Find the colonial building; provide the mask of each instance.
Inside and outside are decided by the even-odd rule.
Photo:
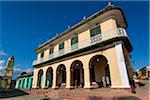
[[[33,72],[29,72],[25,73],[22,73],[21,76],[19,76],[16,80],[16,84],[15,88],[22,89],[31,89],[32,88],[33,76]]]
[[[134,76],[138,79],[149,79],[150,81],[150,66],[147,66],[143,67],[139,69],[138,68],[134,74]]]
[[[80,88],[98,88],[102,87],[119,88],[130,88],[129,81],[129,77],[132,78],[132,69],[130,61],[130,52],[132,51],[132,47],[130,43],[126,29],[127,27],[127,22],[121,8],[113,5],[110,4],[104,8],[96,13],[88,17],[84,17],[82,21],[64,31],[53,38],[40,45],[36,49],[37,59],[33,63],[34,71],[33,80],[33,84],[32,88]]]

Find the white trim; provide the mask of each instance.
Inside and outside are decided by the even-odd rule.
[[[111,86],[111,88],[132,88],[129,86]]]
[[[129,82],[127,72],[125,60],[123,52],[122,44],[120,43],[118,44],[116,44],[115,49],[116,49],[116,53],[118,61],[118,66],[119,64],[118,68],[119,66],[119,70],[121,81],[123,86],[130,87],[129,84]]]

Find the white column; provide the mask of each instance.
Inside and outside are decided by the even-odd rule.
[[[33,77],[32,88],[37,88],[37,84],[38,78],[37,73],[35,67],[34,70]]]
[[[123,50],[122,43],[121,42],[115,45],[116,53],[118,61],[119,71],[122,85],[120,86],[113,86],[110,88],[130,88],[128,77],[127,72],[125,60]]]
[[[15,89],[16,88],[18,88],[19,80],[19,78],[16,83]]]
[[[46,86],[46,70],[43,70],[44,80],[43,78],[43,83],[42,86],[43,84],[42,88],[45,88]]]
[[[70,76],[71,76],[70,71],[70,67],[66,66],[69,68],[66,68],[66,88],[71,88],[70,81],[71,81]]]
[[[90,74],[89,65],[87,61],[85,61],[83,62],[84,70],[84,88],[91,88],[90,83]]]
[[[55,90],[56,86],[56,69],[57,68],[53,69],[53,81],[52,88],[54,88]]]

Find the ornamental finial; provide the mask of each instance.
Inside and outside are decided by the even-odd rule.
[[[108,6],[112,6],[112,3],[110,2],[108,2]]]

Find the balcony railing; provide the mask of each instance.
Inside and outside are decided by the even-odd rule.
[[[33,65],[36,65],[52,59],[59,57],[72,52],[76,51],[80,49],[85,48],[89,46],[92,46],[93,45],[101,42],[107,40],[117,37],[121,37],[123,36],[128,37],[125,29],[123,28],[115,28],[115,29],[108,31],[104,33],[102,33],[90,38],[88,38],[84,40],[72,45],[69,47],[67,47],[61,50],[49,55],[49,58],[41,58],[37,60],[33,61]]]
[[[78,43],[71,45],[71,50],[72,52],[78,49]]]

